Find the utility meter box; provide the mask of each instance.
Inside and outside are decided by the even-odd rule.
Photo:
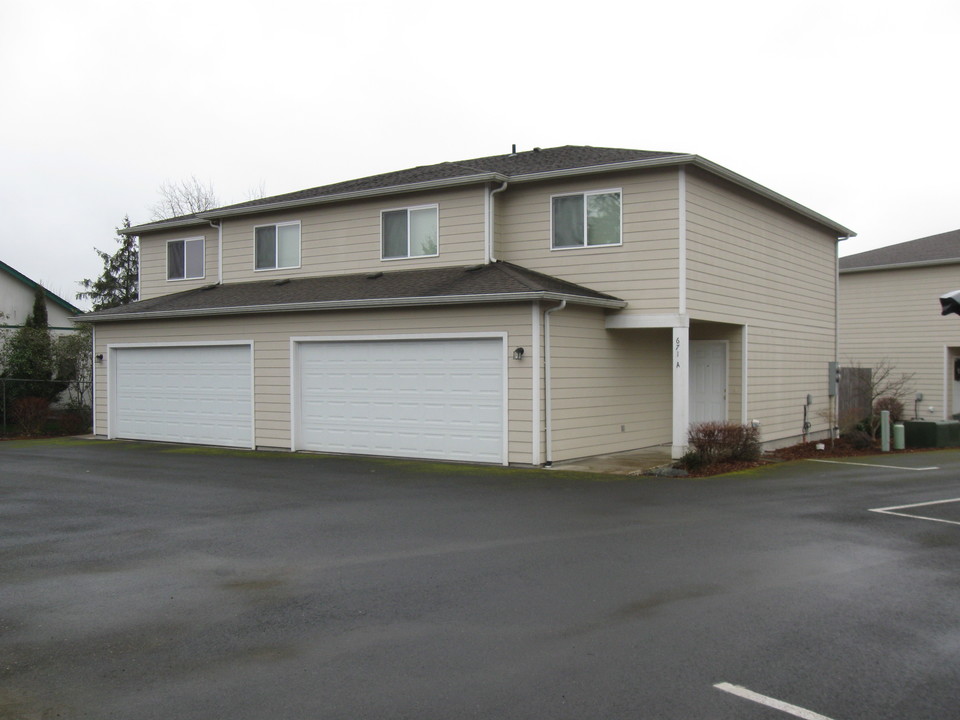
[[[933,448],[960,447],[960,422],[953,420],[945,421],[903,421],[906,446],[912,448]]]

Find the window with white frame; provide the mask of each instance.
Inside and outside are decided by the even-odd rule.
[[[617,189],[552,196],[552,229],[551,248],[558,249],[621,244],[621,191]]]
[[[382,259],[395,259],[432,256],[438,255],[438,206],[433,205],[382,211],[381,220],[382,233],[381,237]]]
[[[255,241],[255,270],[261,270],[296,268],[300,266],[300,256],[301,230],[300,223],[296,221],[254,227]]]
[[[167,280],[199,279],[204,277],[204,237],[173,240],[167,242]]]

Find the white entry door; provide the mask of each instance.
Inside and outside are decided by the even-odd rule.
[[[347,453],[502,463],[504,459],[505,353],[503,340],[499,337],[401,340],[298,341],[296,354],[295,449]]]
[[[110,437],[251,448],[253,444],[252,382],[251,349],[248,344],[237,345],[130,347],[114,348],[111,353],[110,382]]]
[[[727,415],[727,343],[722,341],[695,341],[690,343],[690,425],[705,422],[726,422]]]

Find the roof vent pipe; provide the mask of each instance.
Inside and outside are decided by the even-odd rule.
[[[517,148],[516,144],[512,144],[511,156],[512,155],[516,155],[517,153]]]

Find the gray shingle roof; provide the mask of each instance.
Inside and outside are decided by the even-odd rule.
[[[607,294],[505,262],[490,264],[319,277],[295,278],[209,286],[145,300],[85,315],[80,320],[90,322],[132,320],[159,317],[310,310],[348,309],[352,308],[520,301],[542,298],[556,299],[614,308],[623,307],[625,302]]]
[[[459,161],[422,166],[360,178],[230,205],[205,211],[202,216],[217,217],[290,202],[306,202],[310,200],[353,193],[374,191],[444,180],[471,182],[489,181],[493,175],[509,178],[518,176],[647,160],[687,158],[691,156],[678,153],[584,146],[562,146]],[[200,220],[199,215],[188,215],[129,228],[130,235],[145,227],[155,228],[192,219]]]
[[[508,177],[633,161],[684,156],[677,153],[583,146],[564,146],[560,147],[535,150],[418,167],[327,185],[276,196],[254,200],[229,206],[222,209],[241,209],[290,200],[306,199],[366,190],[372,190],[423,182],[456,178],[466,178],[494,173]]]
[[[852,237],[857,233],[751,180],[696,155],[671,152],[569,145],[560,147],[534,150],[417,167],[331,184],[212,209],[201,213],[144,224],[120,230],[125,234],[136,235],[150,231],[207,224],[211,220],[327,202],[338,202],[356,198],[480,183],[533,181],[574,174],[646,167],[690,164],[758,194],[836,232],[840,236]]]
[[[839,261],[841,272],[870,269],[891,266],[923,264],[936,264],[952,262],[960,262],[960,230],[947,232],[843,257]]]

